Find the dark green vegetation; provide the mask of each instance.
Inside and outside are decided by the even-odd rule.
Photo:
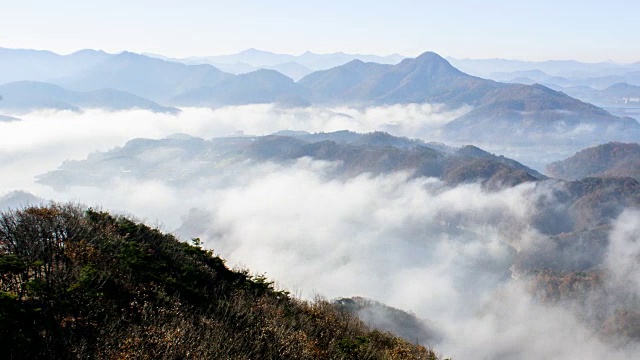
[[[549,164],[546,169],[549,175],[559,178],[569,180],[576,180],[588,177],[630,177],[640,181],[640,144],[636,143],[627,143],[611,142],[582,150],[567,159]]]
[[[53,205],[46,207],[33,207],[0,215],[0,342],[4,359],[77,359],[81,358],[192,359],[438,359],[433,352],[386,333],[369,329],[355,317],[324,301],[309,303],[291,298],[287,292],[277,290],[263,277],[253,277],[246,272],[229,270],[222,259],[199,247],[199,240],[194,239],[192,245],[181,242],[172,236],[120,216],[70,205]]]

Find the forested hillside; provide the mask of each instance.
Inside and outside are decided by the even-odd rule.
[[[227,268],[223,260],[199,246],[199,239],[192,239],[192,246],[128,218],[72,205],[52,205],[7,212],[0,215],[0,345],[5,359],[282,359],[438,359],[434,352],[386,333],[370,329],[352,315],[325,301],[310,303],[292,298],[286,291],[277,290],[263,277]]]

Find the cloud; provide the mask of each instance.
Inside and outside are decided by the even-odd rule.
[[[589,327],[576,316],[572,308],[536,302],[528,291],[526,280],[513,281],[510,270],[516,251],[515,246],[526,247],[546,239],[530,226],[536,195],[534,185],[528,184],[490,194],[474,183],[448,188],[435,179],[409,177],[401,173],[376,176],[363,175],[347,180],[326,179],[326,168],[308,160],[302,160],[290,167],[270,168],[259,176],[243,178],[241,185],[231,186],[215,195],[203,206],[183,218],[183,225],[177,232],[190,237],[196,235],[234,264],[265,273],[285,287],[306,298],[313,298],[317,294],[332,298],[358,295],[378,300],[395,307],[412,311],[421,317],[431,320],[444,334],[444,340],[436,345],[438,350],[454,358],[529,359],[603,358],[627,358],[634,349],[617,349],[601,341]]]
[[[640,210],[636,209],[629,209],[621,214],[613,226],[613,229],[610,234],[610,240],[608,252],[606,260],[606,264],[610,272],[620,284],[623,284],[630,291],[635,292],[636,296],[640,296]]]
[[[359,295],[372,298],[431,320],[445,335],[437,350],[457,359],[470,358],[515,359],[628,358],[630,348],[618,349],[602,342],[570,309],[535,302],[521,281],[513,280],[511,269],[518,250],[546,245],[549,239],[531,226],[536,202],[543,191],[531,183],[490,193],[473,183],[449,188],[437,179],[413,178],[404,172],[374,176],[365,174],[349,179],[334,179],[330,173],[335,164],[303,158],[289,165],[247,162],[232,170],[196,178],[183,185],[160,181],[134,180],[113,176],[102,187],[76,186],[60,192],[34,183],[33,177],[53,169],[65,160],[82,159],[92,152],[108,150],[136,137],[162,138],[178,132],[206,138],[242,133],[261,135],[283,130],[329,131],[347,129],[358,131],[389,130],[394,134],[433,140],[430,135],[455,114],[430,105],[395,106],[363,109],[282,108],[272,105],[255,105],[214,109],[186,109],[176,116],[137,111],[109,113],[92,109],[81,114],[66,112],[41,112],[24,115],[21,122],[0,123],[0,160],[4,177],[0,181],[0,194],[22,188],[46,199],[76,201],[134,215],[169,231],[174,230],[185,239],[200,236],[206,245],[227,258],[229,263],[263,273],[302,297],[313,298],[316,293],[331,298]],[[629,212],[620,217],[611,236],[608,265],[617,276],[639,286],[637,275],[637,212]],[[172,151],[145,152],[144,156],[160,164],[195,165],[178,163]],[[537,149],[529,148],[526,156],[533,156]]]

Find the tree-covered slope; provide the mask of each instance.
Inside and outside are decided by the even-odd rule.
[[[291,298],[287,292],[277,290],[262,277],[253,277],[246,272],[229,270],[222,259],[199,247],[197,238],[191,245],[124,217],[71,205],[51,205],[3,213],[0,217],[0,345],[5,359],[108,359],[119,358],[158,359],[437,359],[433,352],[386,333],[369,329],[357,319],[326,302],[309,303]]]
[[[551,163],[547,167],[547,172],[552,176],[569,180],[576,180],[588,177],[630,177],[640,181],[640,144],[636,143],[626,143],[612,142],[593,147],[587,148],[564,160]]]

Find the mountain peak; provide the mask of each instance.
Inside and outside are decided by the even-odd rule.
[[[458,70],[450,64],[446,59],[434,52],[429,51],[422,54],[415,58],[413,61],[419,64],[425,64],[434,65],[440,67],[448,68]]]
[[[82,49],[69,54],[72,55],[87,55],[85,54],[91,55],[95,54],[104,55],[108,55],[105,51],[101,50],[91,49]]]
[[[288,77],[280,72],[276,70],[270,69],[259,69],[254,71],[240,75],[241,76],[245,77],[264,78],[279,79],[283,79],[292,80]]]
[[[358,66],[364,64],[365,62],[359,59],[353,59],[345,64],[345,66]]]
[[[426,52],[415,58],[408,58],[401,61],[397,66],[398,69],[402,69],[402,71],[415,72],[425,75],[430,78],[438,78],[445,76],[462,75],[463,73],[450,64],[448,61],[439,55],[433,52]]]
[[[428,51],[427,51],[416,57],[416,60],[421,59],[419,60],[439,61],[447,62],[448,64],[448,61],[438,54],[434,52]]]
[[[125,51],[118,53],[116,56],[120,58],[125,58],[134,59],[141,58],[145,58],[146,56],[132,52],[128,51]]]
[[[237,54],[242,55],[248,55],[267,54],[274,54],[272,53],[254,48],[249,48]]]

